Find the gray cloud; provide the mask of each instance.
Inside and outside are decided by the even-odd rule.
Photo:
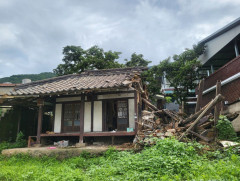
[[[128,58],[134,52],[141,53],[155,64],[169,56],[180,53],[186,48],[191,46],[239,16],[239,12],[238,8],[240,4],[239,0],[204,0],[200,1],[178,0],[173,1],[165,0],[135,0],[131,1],[123,0],[109,0],[95,1],[80,0],[54,0],[50,1],[44,0],[38,1],[20,0],[9,0],[7,1],[0,1],[0,77],[7,76],[14,74],[33,73],[38,73],[46,71],[51,71],[61,62],[62,56],[62,48],[67,45],[79,45],[84,48],[88,48],[94,45],[98,45],[106,50],[118,51],[122,52],[121,59]]]

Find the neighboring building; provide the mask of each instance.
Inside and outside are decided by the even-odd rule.
[[[202,107],[207,104],[210,100],[214,98],[216,93],[216,85],[217,81],[221,81],[221,92],[225,99],[225,104],[224,108],[226,111],[233,112],[240,111],[240,58],[239,54],[240,36],[240,17],[234,21],[230,23],[198,43],[202,44],[206,46],[206,50],[203,55],[200,56],[199,59],[203,65],[202,69],[206,72],[208,76],[204,79],[203,94],[202,100],[200,106]]]
[[[38,116],[37,141],[39,144],[41,138],[52,137],[78,137],[81,144],[89,138],[93,139],[107,137],[134,137],[137,131],[137,123],[138,119],[141,119],[141,113],[142,103],[141,98],[142,90],[142,83],[140,73],[146,69],[141,67],[137,67],[135,68],[109,69],[107,70],[94,70],[86,71],[80,74],[72,74],[34,82],[24,84],[16,86],[14,91],[10,91],[8,94],[9,98],[4,101],[2,105],[13,105],[33,107],[38,105]],[[42,120],[42,114],[51,111],[52,108],[54,119],[51,131],[55,134],[48,134],[42,131],[44,120]]]

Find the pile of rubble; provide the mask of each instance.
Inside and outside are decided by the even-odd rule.
[[[186,118],[185,118],[180,114],[176,112],[165,109],[159,110],[152,104],[147,100],[143,98],[143,102],[147,105],[148,109],[142,112],[142,120],[138,122],[138,132],[134,140],[134,143],[140,145],[153,144],[154,142],[152,138],[157,137],[155,138],[163,139],[169,137],[175,136],[178,140],[182,141],[186,138],[188,138],[206,142],[208,143],[215,140],[216,136],[216,130],[215,128],[216,120],[213,118],[220,115],[213,115],[209,112],[220,102],[224,100],[223,96],[219,94],[211,101],[204,107],[194,114]]]

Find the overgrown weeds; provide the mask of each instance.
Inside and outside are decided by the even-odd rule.
[[[236,132],[235,132],[231,123],[227,118],[226,116],[220,115],[218,122],[216,126],[216,127],[218,131],[218,139],[222,140],[226,140],[237,141],[239,138],[237,136]]]
[[[238,180],[240,177],[240,157],[234,152],[228,151],[227,154],[221,151],[208,153],[209,154],[203,153],[199,155],[198,149],[201,149],[202,146],[197,143],[184,143],[180,142],[175,139],[166,139],[156,141],[156,145],[150,147],[146,147],[142,152],[138,153],[124,151],[120,152],[115,150],[114,148],[110,148],[103,156],[94,156],[85,152],[80,156],[67,159],[61,161],[54,158],[42,157],[44,158],[34,158],[22,155],[8,158],[4,157],[0,157],[0,180]]]
[[[4,142],[0,143],[0,155],[2,151],[2,150],[6,149],[15,148],[20,148],[25,147],[27,146],[27,142],[24,138],[24,134],[21,132],[20,131],[17,135],[15,142],[11,143],[13,142]]]

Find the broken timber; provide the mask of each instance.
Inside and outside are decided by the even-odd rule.
[[[183,137],[187,135],[187,134],[198,122],[205,114],[205,113],[211,109],[213,107],[220,101],[224,100],[224,97],[220,94],[216,96],[215,99],[213,99],[210,103],[198,117],[184,133],[181,133],[183,134],[179,137],[179,141],[181,141]]]
[[[211,102],[209,102],[209,103],[196,113],[192,115],[188,118],[185,120],[184,120],[178,124],[184,125],[189,123],[198,117],[206,108]]]

